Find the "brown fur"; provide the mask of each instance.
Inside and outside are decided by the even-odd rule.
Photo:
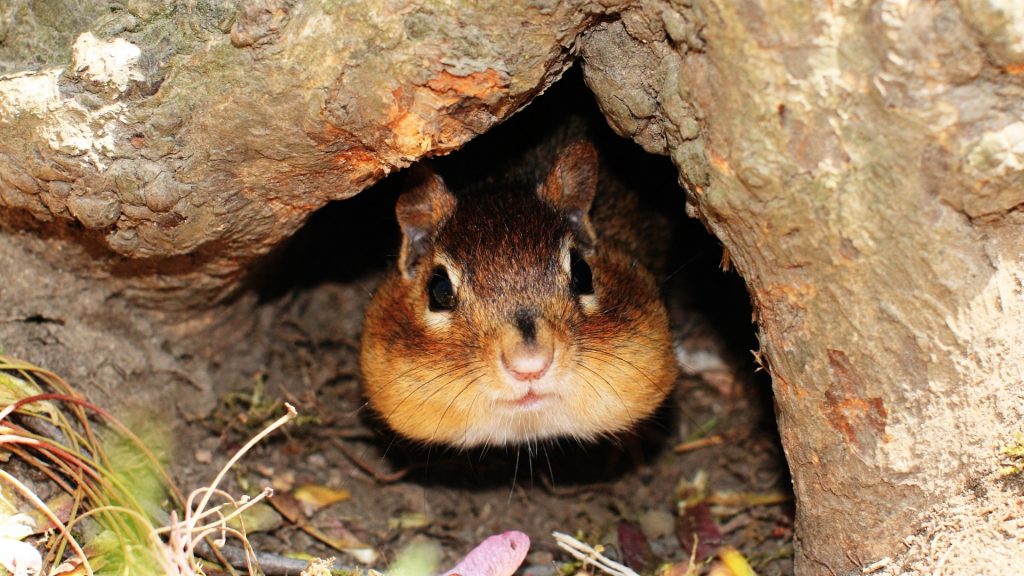
[[[409,223],[431,222],[426,249],[406,271],[392,273],[376,293],[366,315],[361,357],[365,392],[373,408],[400,434],[416,440],[462,446],[529,442],[545,438],[566,436],[587,439],[623,431],[652,413],[668,394],[677,376],[666,313],[651,267],[659,266],[643,244],[640,231],[651,223],[638,221],[632,202],[613,186],[600,185],[593,210],[591,204],[597,184],[597,156],[590,144],[578,143],[564,149],[542,185],[514,182],[501,189],[476,190],[455,199],[436,179],[417,177],[431,186],[417,185],[398,204],[405,238],[402,261],[407,262],[410,234],[417,231]],[[511,338],[523,337],[514,320],[525,309],[536,315],[542,341],[555,343],[549,379],[536,386],[544,398],[532,409],[523,409],[514,402],[532,385],[510,380],[500,359]],[[571,292],[564,257],[570,240],[592,268],[596,305],[586,305]],[[449,268],[459,301],[451,312],[428,312],[427,283],[436,265]],[[421,219],[408,211],[415,205],[424,206]]]

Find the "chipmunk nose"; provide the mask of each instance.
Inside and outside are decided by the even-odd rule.
[[[509,349],[505,350],[502,355],[503,366],[510,375],[519,380],[536,380],[542,377],[551,364],[553,357],[553,346],[542,347],[521,342]]]
[[[538,379],[543,376],[553,361],[554,351],[553,340],[550,333],[550,328],[543,319],[538,318],[537,313],[529,309],[520,309],[513,318],[514,329],[508,329],[502,339],[501,361],[504,369],[515,379],[525,381]]]

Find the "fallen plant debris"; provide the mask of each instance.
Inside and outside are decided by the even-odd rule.
[[[158,509],[157,502],[169,495],[178,504],[182,499],[175,491],[151,490],[162,482],[170,486],[159,460],[147,445],[105,411],[81,398],[56,374],[35,366],[0,356],[0,385],[3,404],[0,410],[0,447],[26,471],[36,473],[33,480],[17,478],[7,470],[0,470],[0,478],[5,486],[19,495],[28,506],[46,519],[47,525],[32,533],[33,544],[47,551],[46,565],[58,565],[55,574],[77,568],[86,574],[94,574],[94,567],[119,565],[141,574],[152,573],[168,555],[155,547],[153,528],[155,520],[147,510]],[[59,490],[72,497],[73,505],[57,514],[47,503]],[[94,535],[85,546],[80,544],[72,532],[86,529]],[[55,538],[48,538],[44,530],[55,529]],[[69,549],[73,554],[65,559],[64,551]]]
[[[510,576],[515,573],[522,563],[530,549],[530,539],[526,534],[516,531],[511,531],[500,534],[490,536],[465,556],[465,558],[442,576]]]
[[[565,533],[556,532],[552,534],[559,547],[582,562],[584,568],[591,566],[613,576],[640,576],[627,566],[613,560],[604,555],[604,550],[602,546],[593,547]]]
[[[190,550],[205,573],[322,574],[380,574],[340,551],[364,549],[373,565],[393,576],[410,545],[425,541],[440,553],[406,564],[416,576],[468,570],[453,554],[513,527],[531,535],[537,544],[526,559],[505,560],[497,570],[528,576],[552,576],[597,570],[537,536],[555,528],[572,534],[612,560],[643,576],[696,576],[725,573],[728,545],[740,550],[747,565],[762,574],[785,575],[790,548],[792,519],[779,503],[789,500],[769,473],[752,482],[737,482],[714,467],[715,460],[731,465],[746,462],[743,453],[763,453],[763,445],[727,413],[715,415],[717,391],[696,381],[678,393],[688,407],[711,406],[713,410],[685,415],[677,434],[694,442],[678,453],[671,449],[680,439],[669,442],[662,451],[643,454],[641,441],[618,456],[624,462],[636,458],[627,477],[587,473],[569,481],[556,460],[555,475],[539,474],[536,487],[524,482],[511,497],[504,479],[480,492],[446,480],[445,473],[478,473],[478,462],[457,462],[439,474],[443,458],[412,459],[351,414],[357,414],[363,401],[350,383],[321,383],[314,393],[281,394],[277,381],[260,376],[255,390],[246,387],[212,419],[194,429],[207,433],[189,453],[205,455],[200,469],[216,466],[262,427],[261,421],[279,416],[285,404],[276,397],[300,400],[305,418],[289,420],[288,430],[246,457],[246,464],[233,470],[231,494],[248,493],[257,498],[230,498],[228,491],[211,496],[207,508],[222,508],[193,522],[193,528],[209,530],[209,537]],[[107,559],[110,550],[124,547],[115,536],[98,537],[88,529],[89,519],[75,521],[91,503],[76,494],[75,481],[60,471],[51,479],[24,476],[22,457],[0,443],[0,466],[31,486],[78,540],[95,574],[113,572],[120,561]],[[90,436],[76,423],[74,435],[62,430],[49,415],[68,410],[63,399],[38,397],[49,392],[73,397],[104,444],[104,452],[127,453],[112,460],[147,461],[134,450],[109,441],[119,435],[101,414],[92,413],[79,395],[0,368],[0,374],[37,387],[9,398],[0,390],[0,409],[34,396],[0,425],[17,424],[44,438],[64,439]],[[681,545],[676,523],[686,512],[678,503],[683,500],[704,509],[724,542],[699,561]],[[35,534],[13,540],[40,551],[54,550],[41,564],[76,574],[89,574],[69,543],[58,551],[42,535],[46,529],[59,530],[43,513],[35,513]],[[157,481],[140,481],[161,496],[147,497],[147,519],[154,526],[169,527],[173,508],[181,525],[185,502],[179,504],[157,473]],[[150,434],[143,441],[163,464],[160,434]],[[269,366],[269,374],[302,373],[301,366]],[[694,470],[711,470],[701,481],[677,481]],[[722,438],[714,449],[698,450],[702,438]],[[274,497],[260,496],[263,483],[274,486]],[[15,513],[31,508],[24,499],[15,503]],[[176,542],[183,554],[190,542],[183,537]],[[150,572],[135,570],[132,574],[164,573],[159,567]],[[154,538],[166,546],[166,531]],[[21,412],[30,410],[41,414],[30,418]],[[464,513],[479,515],[479,525]],[[486,567],[478,576],[493,576]]]
[[[235,498],[219,487],[228,472],[251,448],[296,416],[296,410],[286,403],[287,413],[265,427],[231,457],[212,483],[183,498],[164,469],[159,453],[160,438],[144,441],[109,413],[80,397],[61,377],[37,366],[0,356],[0,447],[6,463],[16,458],[25,473],[36,475],[32,480],[19,479],[6,470],[0,470],[0,479],[7,490],[0,491],[0,567],[12,575],[55,574],[205,574],[199,555],[257,575],[259,558],[249,544],[244,529],[230,523],[273,492],[267,487],[254,497]],[[8,494],[13,492],[47,522],[41,528],[26,511],[15,506]],[[241,543],[241,549],[225,546],[229,536]],[[170,501],[172,509],[165,513],[160,503]],[[48,501],[38,494],[44,490],[52,494]],[[352,569],[338,564],[335,569]]]
[[[707,502],[701,502],[683,508],[677,518],[677,535],[679,543],[683,550],[692,550],[697,562],[702,562],[714,555],[722,544],[722,535],[720,530],[711,515],[710,506]]]
[[[36,533],[36,523],[29,514],[15,512],[15,508],[8,503],[0,491],[0,567],[13,575],[28,574],[36,574],[42,571],[42,558],[37,549],[23,540]]]
[[[203,559],[219,563],[222,569],[233,574],[232,566],[249,574],[367,574],[366,570],[324,559],[298,559],[256,552],[249,543],[243,518],[266,499],[303,530],[369,564],[376,560],[376,552],[347,532],[343,543],[305,524],[299,505],[281,505],[290,501],[319,508],[349,498],[348,491],[313,485],[299,486],[288,498],[272,500],[273,488],[266,487],[255,496],[234,497],[219,487],[236,463],[257,444],[298,415],[294,408],[285,403],[286,414],[263,428],[224,464],[212,483],[193,491],[183,500],[166,473],[158,456],[139,438],[108,413],[80,398],[62,378],[42,368],[0,356],[0,446],[5,462],[14,457],[43,474],[57,492],[49,501],[44,501],[30,484],[1,469],[0,475],[0,567],[12,576],[99,574],[176,574],[198,576],[216,567],[203,565]],[[445,576],[512,576],[522,563],[530,547],[529,538],[521,532],[512,531],[488,537]],[[418,576],[437,573],[439,552],[429,546],[411,545],[400,554],[391,572],[395,576]],[[20,510],[3,486],[9,487],[46,522],[42,529],[31,514]],[[168,495],[174,507],[163,513],[158,503]],[[56,529],[57,538],[47,538],[43,532]],[[238,541],[240,546],[227,545],[228,538]],[[127,459],[134,449],[137,460]],[[40,548],[48,552],[45,563]],[[45,436],[31,430],[46,430]],[[65,558],[64,549],[73,551]],[[58,392],[43,392],[44,387]]]
[[[641,572],[646,572],[653,556],[648,540],[642,529],[637,523],[625,520],[621,520],[617,526],[617,535],[623,558],[627,566]]]

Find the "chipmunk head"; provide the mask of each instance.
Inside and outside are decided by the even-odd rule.
[[[559,436],[587,439],[622,431],[651,414],[669,392],[676,375],[665,312],[654,277],[617,243],[603,240],[601,225],[616,226],[616,222],[592,223],[590,213],[598,185],[597,153],[590,144],[578,142],[562,151],[544,181],[534,187],[481,190],[457,199],[436,174],[421,166],[413,175],[411,187],[399,198],[396,211],[403,236],[398,268],[379,288],[367,312],[361,353],[365,392],[373,408],[400,434],[417,440],[461,446],[518,443]]]

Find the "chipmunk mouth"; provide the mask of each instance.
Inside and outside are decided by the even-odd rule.
[[[518,398],[510,400],[502,400],[501,403],[514,408],[523,410],[538,409],[546,400],[554,395],[539,393],[530,389],[527,393]]]

